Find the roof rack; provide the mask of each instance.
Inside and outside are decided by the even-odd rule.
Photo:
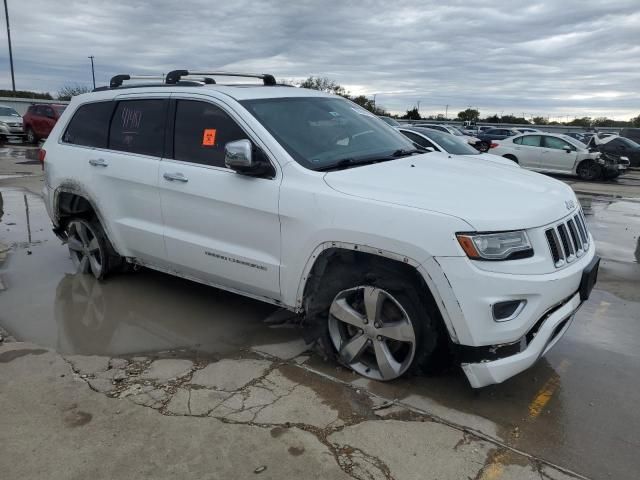
[[[274,76],[270,74],[254,74],[248,73],[226,72],[219,71],[217,72],[193,72],[186,70],[175,70],[168,73],[166,77],[166,84],[175,84],[180,81],[181,77],[188,76],[205,76],[205,84],[206,82],[207,76],[229,76],[236,77],[255,78],[262,79],[264,86],[273,86],[277,84]]]
[[[144,75],[138,75],[120,74],[112,77],[110,81],[110,88],[116,88],[122,86],[124,81],[133,80],[157,80],[164,81],[164,76]]]

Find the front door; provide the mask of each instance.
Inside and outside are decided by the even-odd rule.
[[[169,260],[175,268],[203,281],[234,290],[272,299],[280,299],[279,271],[280,263],[280,224],[278,210],[280,174],[273,178],[261,178],[242,175],[224,167],[224,146],[231,141],[248,138],[255,144],[254,152],[259,150],[255,142],[232,116],[232,112],[210,102],[176,98],[171,105],[170,118],[174,119],[174,128],[170,128],[167,157],[161,163],[159,176],[165,241]]]
[[[541,146],[541,135],[526,135],[513,140],[514,146],[519,163],[524,168],[536,169],[540,168],[543,149]]]
[[[563,173],[572,173],[577,157],[576,148],[563,139],[543,134],[542,139],[543,153],[541,159],[541,170]]]

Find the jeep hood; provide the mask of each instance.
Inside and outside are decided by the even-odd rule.
[[[385,162],[325,173],[325,183],[335,190],[344,194],[399,205],[441,213],[460,218],[470,224],[478,231],[494,231],[532,228],[548,224],[565,216],[579,204],[571,188],[565,184],[549,177],[520,168],[463,156],[450,156],[440,153],[428,153]]]

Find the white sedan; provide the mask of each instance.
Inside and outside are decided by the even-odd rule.
[[[437,151],[447,153],[451,156],[464,156],[509,166],[518,167],[514,163],[499,156],[480,152],[465,142],[461,137],[424,127],[403,126],[395,128],[405,136],[422,148],[432,151]]]
[[[491,145],[491,153],[505,157],[517,163],[522,167],[533,171],[574,175],[586,180],[593,180],[602,176],[609,178],[616,176],[626,169],[626,165],[604,160],[599,152],[590,151],[584,143],[565,135],[535,132],[493,141]]]

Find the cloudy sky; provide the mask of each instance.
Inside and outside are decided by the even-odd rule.
[[[125,0],[8,0],[17,88],[53,92],[66,83],[91,84],[89,55],[95,55],[97,84],[104,84],[115,73],[160,73],[179,68],[209,68],[273,73],[279,79],[301,79],[310,75],[332,78],[355,94],[375,95],[379,105],[398,113],[419,103],[422,115],[459,111],[470,106],[488,114],[540,115],[553,117],[602,116],[624,119],[640,114],[640,4],[638,0],[451,1],[329,1],[299,1]],[[0,33],[0,88],[11,88],[5,28]]]

